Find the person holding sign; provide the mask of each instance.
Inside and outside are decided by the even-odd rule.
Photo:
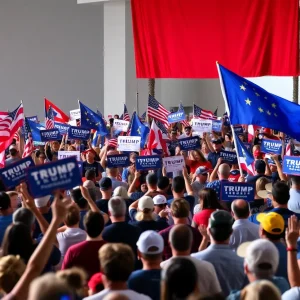
[[[98,181],[100,180],[102,176],[101,174],[103,170],[98,162],[95,161],[95,155],[96,155],[93,149],[89,149],[84,152],[83,152],[86,156],[86,161],[83,162],[82,167],[82,177],[84,177],[87,170],[93,170],[96,174],[96,181]]]
[[[194,176],[195,173],[197,168],[200,167],[205,167],[209,170],[213,169],[212,168],[212,166],[210,162],[206,160],[206,159],[202,153],[201,151],[195,149],[190,152],[190,157],[185,159],[186,165],[190,167],[190,174]]]

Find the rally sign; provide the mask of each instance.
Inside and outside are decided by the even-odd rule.
[[[76,110],[71,110],[70,113],[70,120],[72,121],[78,119],[82,118],[81,117],[81,113],[80,109],[74,109]]]
[[[38,120],[38,117],[36,116],[33,116],[29,117],[25,117],[31,121],[36,122],[37,124]]]
[[[186,150],[199,149],[200,147],[200,140],[198,136],[194,136],[196,137],[186,138],[181,139],[178,141],[181,150]]]
[[[50,141],[59,140],[61,139],[61,135],[59,131],[60,130],[53,128],[55,129],[41,130],[40,133],[41,137],[41,141],[44,142]]]
[[[243,127],[241,126],[235,126],[234,128],[234,132],[237,134],[243,134],[244,132]]]
[[[280,155],[282,151],[282,142],[279,140],[274,140],[262,139],[261,148],[261,152],[265,153],[276,154]]]
[[[121,151],[129,151],[138,152],[140,151],[141,137],[133,136],[118,136],[118,150]]]
[[[195,131],[202,132],[211,132],[212,130],[212,120],[193,119],[192,119],[192,126]]]
[[[219,132],[223,131],[222,130],[222,121],[220,120],[212,120],[212,131]]]
[[[34,167],[34,163],[33,160],[31,156],[29,156],[25,158],[0,170],[1,178],[6,188],[9,188],[14,187],[18,185],[22,182],[26,180],[26,174],[25,170],[30,167]]]
[[[295,175],[300,176],[300,157],[292,156],[284,156],[283,163],[283,173],[291,175]]]
[[[90,129],[85,128],[81,127],[70,126],[69,130],[68,131],[68,139],[83,140],[88,140],[90,137]]]
[[[222,162],[224,163],[231,164],[237,164],[237,156],[236,152],[226,151],[222,151],[224,150],[220,151],[220,158],[222,158]]]
[[[54,190],[63,189],[72,189],[73,187],[81,185],[82,183],[80,171],[75,157],[71,157],[65,159],[27,169],[27,178],[31,194],[36,198],[52,194]]]
[[[249,202],[250,201],[254,201],[255,193],[255,189],[253,184],[245,183],[232,182],[226,181],[222,181],[221,184],[221,200],[224,201],[233,201],[237,199],[243,199]]]
[[[54,127],[58,129],[61,135],[62,134],[67,134],[69,129],[70,125],[58,122],[55,122],[54,125]]]
[[[129,124],[129,122],[124,120],[114,119],[114,121],[113,126],[116,131],[125,132],[127,132]]]
[[[173,157],[169,157],[163,158],[163,164],[166,169],[167,174],[168,173],[171,172],[182,171],[184,166],[185,166],[185,160],[183,156],[171,156]]]
[[[107,167],[110,168],[125,167],[129,166],[129,156],[126,154],[120,154],[118,155],[108,155],[107,158]]]
[[[70,157],[74,157],[75,155],[77,162],[81,161],[80,152],[81,151],[58,151],[58,160],[64,159]]]
[[[185,112],[183,111],[177,111],[179,112],[172,113],[168,115],[168,123],[170,124],[175,123],[186,120]]]
[[[146,170],[150,170],[157,169],[161,168],[161,157],[157,155],[153,155],[151,156],[137,156],[136,159],[136,169],[137,171]]]

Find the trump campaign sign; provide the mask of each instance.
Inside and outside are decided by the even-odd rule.
[[[181,121],[186,120],[185,112],[183,111],[179,111],[174,113],[169,114],[167,118],[168,118],[168,122],[169,124],[176,123]]]
[[[118,155],[108,155],[107,158],[107,166],[108,168],[125,167],[129,166],[129,156],[126,154],[120,154]]]
[[[133,136],[118,136],[118,150],[121,151],[129,151],[138,152],[140,151],[141,137]]]
[[[167,173],[179,171],[182,171],[184,166],[185,166],[185,160],[183,156],[171,156],[173,157],[169,157],[163,158],[163,164],[166,169],[166,171]]]
[[[224,150],[220,151],[220,158],[222,158],[222,162],[224,163],[231,164],[237,164],[237,156],[236,152],[226,151],[222,151]]]
[[[69,129],[70,125],[62,123],[56,122],[54,123],[54,127],[58,129],[61,135],[62,134],[67,134]]]
[[[73,109],[75,110],[71,110],[70,113],[70,119],[71,121],[75,120],[76,122],[76,119],[80,119],[81,117],[81,113],[80,109]]]
[[[243,134],[244,132],[243,127],[241,126],[235,126],[234,128],[234,132],[238,135],[239,134]]]
[[[59,160],[64,159],[70,157],[76,157],[77,162],[81,161],[80,152],[81,151],[58,151],[58,158]]]
[[[68,131],[68,139],[81,140],[88,140],[90,137],[90,129],[85,128],[81,127],[70,126],[69,130]]]
[[[136,159],[136,170],[140,171],[141,170],[150,170],[157,169],[161,168],[161,157],[157,155],[153,155],[151,156],[137,156]]]
[[[129,121],[122,120],[116,119],[114,119],[114,121],[113,126],[116,131],[127,132],[129,124]]]
[[[196,137],[184,138],[179,140],[178,142],[181,150],[186,150],[199,149],[200,147],[200,140],[198,136],[194,136]]]
[[[219,132],[223,131],[222,130],[222,121],[220,120],[212,120],[212,131]]]
[[[42,130],[40,131],[41,139],[42,142],[46,142],[50,141],[59,140],[61,139],[61,135],[58,129],[50,129],[48,130]]]
[[[295,175],[300,176],[300,157],[292,156],[284,156],[283,163],[283,173],[291,175]]]
[[[193,119],[192,119],[192,127],[194,131],[201,132],[211,132],[212,130],[212,120]]]
[[[245,183],[232,182],[226,181],[222,181],[221,184],[221,198],[219,198],[223,201],[233,201],[237,199],[243,199],[249,202],[250,201],[254,201],[255,193],[255,189],[253,184]]]
[[[22,182],[26,180],[26,169],[35,165],[31,156],[29,156],[15,163],[10,165],[7,167],[0,169],[1,178],[6,188],[9,188],[14,187],[18,185]]]
[[[280,155],[282,151],[282,142],[279,140],[274,140],[262,139],[261,148],[261,152],[265,153],[276,154]]]
[[[81,176],[79,168],[75,157],[72,157],[61,160],[55,162],[37,166],[32,168],[27,169],[27,179],[31,193],[35,198],[44,196],[49,195],[54,191],[58,189],[71,189],[74,187],[82,184]]]

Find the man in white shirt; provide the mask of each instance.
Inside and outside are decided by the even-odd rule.
[[[103,275],[103,282],[105,289],[99,293],[83,299],[88,300],[100,300],[104,299],[106,295],[116,292],[121,295],[127,296],[131,300],[151,300],[151,298],[142,294],[136,292],[132,290],[128,289],[127,282],[130,275],[134,269],[135,258],[133,252],[129,246],[124,244],[114,243],[115,244],[108,243],[100,248],[99,257],[101,268]]]
[[[288,209],[294,212],[295,213],[300,213],[300,176],[293,176],[292,175],[291,180],[292,185],[289,192],[290,194],[290,198],[288,202]]]
[[[234,217],[235,221],[232,227],[233,231],[230,240],[229,245],[235,252],[241,243],[248,242],[261,238],[259,236],[259,226],[249,221],[248,218],[250,214],[250,207],[248,202],[244,200],[234,200],[231,205],[232,216]]]
[[[161,268],[166,269],[172,262],[173,258],[178,257],[183,257],[188,259],[192,261],[196,267],[198,275],[198,284],[201,295],[210,296],[214,296],[221,293],[221,288],[214,268],[212,264],[208,262],[199,260],[190,256],[192,246],[193,236],[191,229],[186,225],[180,224],[182,225],[175,225],[171,230],[169,236],[169,241],[173,257],[161,263]]]

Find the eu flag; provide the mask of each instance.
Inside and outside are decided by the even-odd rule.
[[[221,84],[224,88],[223,92],[225,93],[224,97],[226,97],[229,110],[229,117],[232,125],[241,124],[256,125],[280,131],[285,133],[296,139],[300,139],[300,106],[294,103],[268,92],[259,86],[242,77],[241,77],[220,65],[219,66],[219,73]]]
[[[27,118],[25,118],[25,132],[27,132],[27,135],[30,131],[33,141],[36,142],[41,142],[41,139],[40,130],[45,130],[45,127],[40,124],[30,120]]]
[[[108,133],[105,123],[103,119],[103,118],[86,106],[79,101],[79,106],[81,114],[81,126],[84,127],[97,130],[101,135],[107,135]]]
[[[136,113],[137,112],[134,112],[132,118],[132,120],[130,132],[130,136],[140,136],[141,138],[141,149],[143,149],[145,144],[147,141],[147,137],[149,133],[150,129],[148,127],[141,123],[140,119],[139,118]]]

